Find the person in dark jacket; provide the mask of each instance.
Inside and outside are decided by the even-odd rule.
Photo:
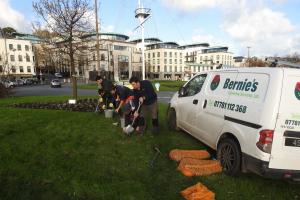
[[[103,94],[101,96],[103,98],[103,102],[104,102],[106,107],[112,103],[114,103],[114,99],[110,92],[112,87],[113,87],[113,84],[111,80],[104,79],[103,77],[99,76],[96,77],[96,81],[98,88],[98,94],[100,95],[99,90],[103,91]]]
[[[152,125],[153,127],[152,132],[156,133],[159,132],[158,112],[157,95],[150,81],[146,80],[144,80],[140,81],[139,78],[135,77],[131,77],[129,81],[133,88],[133,93],[136,99],[138,99],[142,104],[142,109],[141,113],[144,117],[148,113],[152,114],[151,115],[152,121]]]
[[[117,103],[118,105],[115,110],[118,114],[123,105],[124,105],[129,102],[129,101],[134,99],[133,91],[127,87],[126,86],[116,85],[117,86],[112,86],[110,93],[118,103]]]
[[[137,133],[143,133],[144,129],[144,124],[145,124],[143,116],[140,113],[139,105],[138,100],[134,98],[133,94],[133,90],[125,86],[118,85],[114,86],[113,86],[111,90],[111,94],[113,95],[117,102],[117,106],[116,107],[115,112],[119,113],[120,117],[125,119],[125,126],[124,128],[129,125],[132,124]],[[124,133],[126,133],[126,130],[125,132],[123,128]]]

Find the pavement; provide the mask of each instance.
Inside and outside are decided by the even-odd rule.
[[[72,95],[72,87],[69,85],[63,85],[62,88],[52,88],[48,85],[33,85],[31,86],[25,86],[17,87],[13,89],[14,94],[12,95],[17,96],[65,96]],[[164,103],[168,103],[172,96],[173,96],[174,92],[167,92],[163,91],[161,92],[157,92],[158,96],[158,101]],[[96,90],[84,89],[78,89],[78,96],[94,95],[97,96],[97,92]]]

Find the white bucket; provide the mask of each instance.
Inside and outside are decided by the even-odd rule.
[[[114,110],[110,109],[106,109],[105,111],[104,109],[105,118],[113,118],[113,116]]]

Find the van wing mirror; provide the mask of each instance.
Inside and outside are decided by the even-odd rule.
[[[181,87],[178,93],[179,93],[179,97],[187,96],[186,95],[187,91],[185,87]]]

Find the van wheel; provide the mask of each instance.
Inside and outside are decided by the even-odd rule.
[[[170,130],[174,130],[178,131],[180,129],[177,126],[177,122],[176,122],[177,120],[176,115],[176,111],[172,108],[171,107],[168,111],[167,119],[168,123],[168,126]]]
[[[226,138],[222,140],[218,146],[217,151],[217,156],[218,160],[220,160],[224,173],[231,176],[238,176],[241,170],[241,153],[240,149],[238,145],[234,140],[229,138]]]

